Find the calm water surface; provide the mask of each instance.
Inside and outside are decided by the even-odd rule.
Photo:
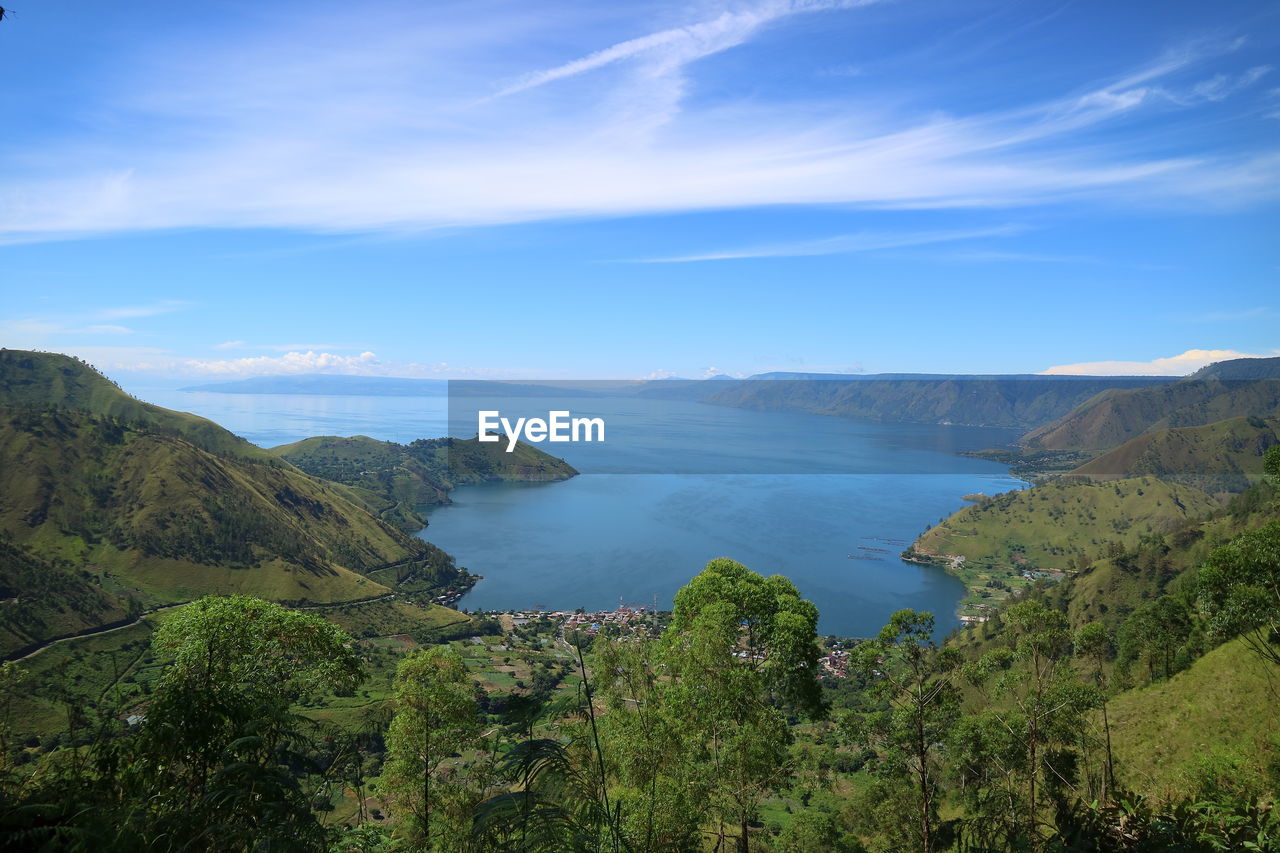
[[[786,574],[820,608],[822,632],[862,636],[876,632],[896,608],[933,610],[943,631],[958,624],[953,614],[964,587],[939,569],[901,562],[896,555],[927,526],[961,507],[965,493],[996,493],[1023,486],[1000,465],[954,455],[957,450],[993,447],[1015,439],[1013,431],[957,427],[870,424],[820,416],[753,412],[686,402],[605,399],[565,401],[565,409],[604,416],[612,431],[604,445],[544,445],[585,473],[564,483],[475,485],[454,491],[452,505],[431,509],[424,537],[453,554],[461,565],[484,577],[460,604],[468,608],[611,608],[621,601],[669,606],[674,592],[713,557],[729,556],[762,573]],[[444,434],[450,421],[444,398],[235,395],[129,388],[144,400],[206,416],[260,445],[272,446],[315,435],[363,435],[402,442]],[[454,414],[453,433],[474,435],[474,427]]]

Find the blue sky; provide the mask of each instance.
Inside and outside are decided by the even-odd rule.
[[[147,3],[115,4],[30,0],[0,24],[0,116],[0,345],[78,353],[110,373],[229,377],[295,372],[436,376],[627,377],[775,371],[1184,373],[1219,357],[1280,354],[1280,7],[1256,2],[1072,3],[755,0],[720,2]]]

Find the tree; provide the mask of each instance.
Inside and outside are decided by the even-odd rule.
[[[1105,625],[1099,622],[1089,622],[1078,631],[1075,638],[1075,652],[1077,657],[1090,665],[1090,675],[1099,692],[1104,732],[1105,765],[1102,799],[1105,803],[1115,788],[1114,766],[1106,696],[1109,685],[1104,666],[1115,654],[1115,645],[1110,632]]]
[[[1035,850],[1043,847],[1040,814],[1046,795],[1052,795],[1055,805],[1062,805],[1062,791],[1075,788],[1072,748],[1079,738],[1086,711],[1098,704],[1097,690],[1082,685],[1069,665],[1071,640],[1065,616],[1034,599],[1013,605],[1004,615],[1014,648],[987,653],[978,664],[967,668],[976,686],[983,688],[994,675],[996,693],[1003,701],[987,710],[986,719],[962,728],[956,735],[969,739],[969,765],[987,749],[991,758],[1007,768],[1006,778],[1022,777],[1021,828],[1014,824],[1013,831],[1024,834]],[[1016,748],[1017,761],[1008,753],[1011,746]]]
[[[1280,482],[1280,443],[1269,448],[1264,455],[1264,472],[1279,484]]]
[[[848,850],[850,846],[843,844],[842,834],[833,816],[827,813],[815,810],[805,810],[794,815],[791,820],[778,836],[771,848],[778,853],[829,853],[840,850]]]
[[[170,654],[173,661],[158,681],[140,731],[131,737],[98,745],[100,775],[120,781],[116,810],[124,814],[120,835],[142,849],[213,850],[257,846],[302,850],[314,846],[323,835],[295,769],[308,766],[311,722],[291,712],[292,704],[327,691],[353,689],[364,673],[347,634],[318,617],[245,596],[201,598],[168,616],[151,643],[157,654]]]
[[[705,760],[713,773],[711,808],[718,820],[718,843],[725,841],[725,821],[738,826],[737,848],[744,853],[750,848],[749,828],[763,796],[788,777],[786,748],[791,738],[782,706],[816,719],[827,712],[818,681],[817,609],[782,575],[765,578],[730,559],[713,560],[676,595],[671,627],[665,632],[663,658],[672,677],[669,708],[697,735],[700,753],[691,760]]]
[[[879,736],[887,748],[887,763],[912,779],[916,794],[918,845],[922,853],[930,853],[935,848],[936,800],[941,772],[940,761],[935,749],[960,714],[959,693],[951,680],[961,661],[954,649],[940,649],[933,641],[934,619],[932,614],[905,609],[896,612],[876,639],[864,643],[857,649],[857,662],[869,681],[871,694],[886,703],[889,710],[868,715],[868,733]]]
[[[676,692],[659,675],[663,670],[658,640],[632,637],[603,643],[597,657],[597,680],[608,711],[600,720],[616,780],[614,800],[623,817],[623,829],[629,848],[637,852],[699,848],[700,818],[714,781],[707,769],[692,759],[703,751],[698,735],[680,712]]]
[[[432,813],[441,792],[433,792],[433,782],[439,782],[443,760],[475,744],[480,730],[480,721],[473,686],[461,657],[452,648],[434,646],[419,650],[401,660],[397,667],[394,685],[395,710],[387,735],[387,757],[382,776],[382,786],[402,813],[402,826],[429,848],[433,842]]]
[[[1272,522],[1261,529],[1247,532],[1212,551],[1199,573],[1199,587],[1202,606],[1210,617],[1210,629],[1220,636],[1227,637],[1239,635],[1253,652],[1263,659],[1280,666],[1280,522]]]
[[[1186,605],[1174,595],[1165,595],[1140,607],[1127,618],[1118,631],[1118,667],[1125,673],[1135,661],[1146,659],[1149,679],[1153,679],[1158,665],[1165,680],[1172,676],[1174,663],[1179,651],[1192,635],[1194,626],[1191,615]]]

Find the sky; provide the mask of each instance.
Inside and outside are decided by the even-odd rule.
[[[1223,358],[1280,354],[1280,5],[1254,2],[995,2],[991,0],[759,0],[682,2],[433,1],[131,3],[25,0],[0,29],[0,288],[0,346],[75,353],[111,374],[224,378],[294,373],[453,377],[635,378],[771,372],[1119,373],[1181,375]]]

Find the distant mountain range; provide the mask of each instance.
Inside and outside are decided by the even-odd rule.
[[[1025,375],[995,376],[891,374],[853,377],[793,378],[785,374],[772,374],[727,385],[704,398],[705,402],[762,411],[797,411],[875,421],[963,425],[1029,429],[1060,417],[1101,392],[1150,386],[1173,380],[1147,377],[1064,377]]]
[[[183,387],[181,391],[244,394],[328,395],[338,396],[442,396],[448,393],[448,381],[440,379],[419,379],[318,374],[301,374],[282,376],[267,376]]]

